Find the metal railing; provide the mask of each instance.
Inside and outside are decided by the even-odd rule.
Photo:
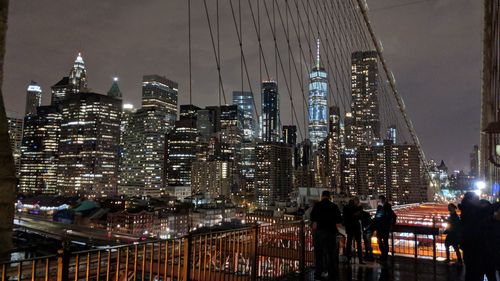
[[[71,253],[60,250],[57,255],[29,259],[1,264],[0,281],[13,280],[97,280],[115,281],[132,280],[198,280],[271,280],[292,274],[297,274],[300,280],[304,280],[306,269],[314,265],[314,249],[311,229],[303,220],[269,225],[262,225],[231,230],[190,235],[177,239],[153,241]],[[396,225],[391,236],[390,251],[392,255],[412,256],[416,258],[430,258],[435,260],[445,256],[443,241],[444,237],[439,232],[437,228],[431,228]],[[374,238],[372,242],[374,252],[378,254],[378,247]],[[345,238],[340,240],[341,254],[345,245]]]

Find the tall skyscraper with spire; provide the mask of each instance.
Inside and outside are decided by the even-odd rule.
[[[27,89],[26,103],[25,110],[25,115],[32,114],[36,114],[37,107],[41,106],[41,102],[42,90],[40,86],[35,82],[31,81]]]
[[[85,64],[81,55],[79,52],[68,77],[66,76],[61,79],[61,80],[51,87],[52,96],[51,97],[51,105],[58,105],[64,100],[71,94],[78,93],[88,88]]]
[[[320,44],[318,38],[317,43],[317,52],[316,63],[309,74],[309,108],[308,112],[309,118],[309,122],[308,126],[309,132],[309,138],[312,144],[313,151],[316,150],[320,142],[326,138],[328,133],[328,109],[327,98],[328,92],[327,77],[327,73],[321,64],[320,57]]]
[[[77,93],[85,89],[87,89],[87,80],[86,73],[85,64],[81,55],[81,53],[78,53],[77,57],[75,60],[73,67],[70,72],[69,79],[69,83],[73,86],[73,90],[76,94]]]

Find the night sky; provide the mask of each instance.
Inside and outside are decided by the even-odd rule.
[[[54,0],[10,0],[9,24],[5,70],[4,93],[5,103],[9,114],[21,116],[24,112],[26,86],[32,79],[41,85],[44,93],[43,103],[48,105],[50,98],[50,86],[68,74],[77,53],[81,52],[86,63],[89,85],[92,90],[101,93],[108,92],[113,76],[118,76],[125,101],[140,106],[142,74],[158,73],[179,82],[180,104],[188,103],[187,24],[186,0],[118,0],[98,1]],[[469,154],[479,141],[479,130],[481,74],[482,1],[473,0],[368,0],[371,21],[378,37],[383,43],[384,53],[396,79],[398,87],[428,158],[438,160],[444,159],[449,168],[469,170]],[[193,0],[193,103],[199,106],[216,105],[218,97],[217,82],[212,48],[209,40],[202,0]],[[239,53],[232,24],[221,22],[221,37],[229,33],[233,43],[223,43],[223,78],[229,103],[231,90],[239,90]],[[256,48],[250,48],[251,40],[247,40],[249,62],[258,57]],[[289,110],[283,110],[284,124],[291,119]],[[282,98],[282,108],[290,108],[286,98]],[[258,93],[258,78],[253,91]],[[221,0],[223,6],[230,0]]]

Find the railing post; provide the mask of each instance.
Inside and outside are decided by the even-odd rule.
[[[435,265],[436,260],[437,252],[436,254],[436,234],[434,234],[432,235],[433,241],[433,261]],[[433,228],[436,228],[436,220],[434,216],[433,216],[432,220],[433,226]],[[437,235],[439,235],[439,231],[438,229],[438,233]]]
[[[300,271],[299,280],[304,281],[306,276],[305,271],[306,266],[305,263],[305,255],[306,251],[305,246],[306,248],[305,241],[305,235],[306,237],[305,228],[305,221],[302,219],[300,222],[300,229],[299,227],[300,234],[299,232],[300,238],[299,259],[299,269]]]
[[[191,267],[192,259],[192,235],[193,234],[189,233],[188,234],[185,238],[184,245],[184,259],[183,274],[182,278],[178,278],[181,280],[188,281],[190,280]]]
[[[417,235],[418,234],[414,233],[414,256],[416,260],[418,257],[418,244]]]
[[[252,266],[251,273],[251,279],[252,281],[256,281],[257,279],[258,269],[257,271],[258,263],[258,244],[259,228],[257,223],[253,228],[253,232],[254,236],[253,238],[254,242],[253,247]]]
[[[436,239],[436,235],[434,234],[432,235],[433,239],[433,259],[434,263],[436,262],[437,254]]]
[[[68,250],[63,245],[63,248],[58,250],[57,253],[57,281],[68,281],[69,279],[69,257]]]
[[[391,232],[391,254],[394,259],[395,254],[394,243],[394,232]]]

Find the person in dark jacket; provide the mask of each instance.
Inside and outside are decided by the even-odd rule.
[[[493,247],[490,237],[491,233],[489,229],[492,223],[493,215],[493,208],[489,202],[481,202],[478,196],[473,192],[467,192],[458,206],[461,212],[460,217],[462,223],[461,227],[462,239],[462,249],[464,253],[465,273],[465,281],[483,281],[485,273],[488,277],[488,281],[492,281],[496,280],[492,271],[492,253]]]
[[[482,236],[478,238],[482,242],[481,250],[482,248],[482,259],[481,263],[482,269],[482,276],[486,275],[488,281],[497,281],[496,276],[495,251],[494,218],[494,209],[492,204],[487,200],[483,199],[479,201],[480,209],[480,225]]]
[[[389,249],[389,235],[391,231],[393,226],[396,222],[397,217],[392,208],[391,204],[387,202],[387,198],[383,195],[379,195],[379,205],[376,212],[374,221],[374,225],[378,242],[379,247],[381,252],[380,260],[383,262],[387,261]]]
[[[365,249],[365,255],[364,259],[368,261],[373,261],[373,251],[371,243],[371,239],[373,230],[373,222],[370,213],[363,210],[361,214],[362,233],[362,237]]]
[[[444,233],[447,235],[445,239],[446,263],[450,261],[450,252],[449,248],[452,247],[456,253],[457,257],[457,261],[460,265],[462,263],[462,259],[461,254],[459,247],[460,239],[460,219],[456,211],[457,207],[451,202],[448,206],[449,216],[446,221],[447,225],[446,229]]]
[[[496,202],[493,206],[494,213],[493,218],[493,239],[494,243],[493,248],[495,254],[494,257],[494,262],[496,266],[496,270],[500,275],[500,202]]]
[[[346,253],[347,263],[351,262],[352,243],[354,239],[356,245],[359,262],[360,264],[364,264],[363,259],[362,246],[361,242],[362,230],[361,221],[362,209],[359,198],[355,197],[356,198],[351,199],[347,205],[343,209],[343,221],[345,228],[347,236],[346,247]]]
[[[312,227],[314,236],[315,268],[315,279],[321,280],[323,271],[328,271],[328,279],[335,280],[338,276],[338,245],[337,240],[338,228],[343,220],[338,206],[330,201],[330,191],[323,191],[322,194],[321,200],[315,204],[311,212],[310,219],[312,223]]]

